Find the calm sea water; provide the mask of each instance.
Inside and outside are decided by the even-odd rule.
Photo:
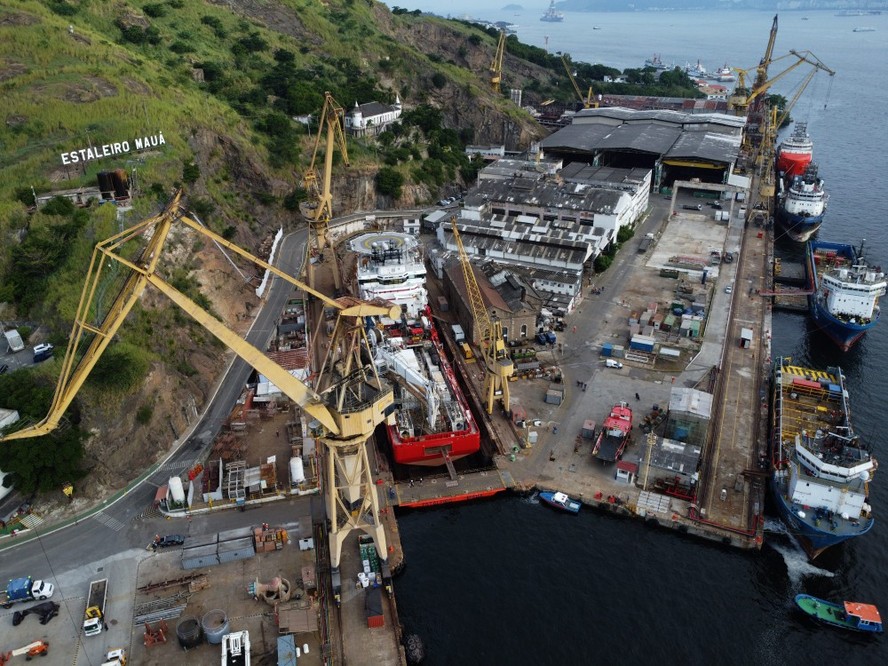
[[[428,664],[640,664],[661,661],[697,664],[872,664],[888,662],[886,639],[865,640],[853,634],[815,628],[792,612],[794,594],[806,592],[836,600],[853,599],[877,603],[888,620],[888,521],[879,523],[870,534],[826,553],[812,566],[774,518],[762,552],[742,554],[587,510],[576,517],[555,514],[531,499],[512,497],[468,505],[404,514],[399,518],[408,567],[396,582],[401,617],[408,631],[419,633],[427,645]],[[832,198],[819,238],[856,243],[865,237],[870,260],[888,267],[885,190],[888,167],[885,114],[888,107],[888,15],[841,19],[832,12],[782,13],[774,54],[810,50],[838,74],[831,79],[819,73],[791,114],[808,122],[820,171]],[[634,68],[656,52],[668,63],[702,62],[709,70],[724,65],[753,68],[764,52],[773,14],[754,12],[567,14],[564,24],[545,24],[538,20],[548,2],[515,13],[455,0],[446,6],[453,16],[469,11],[479,18],[515,22],[521,41],[570,53],[574,59]],[[888,323],[884,322],[845,355],[810,327],[804,315],[776,314],[772,336],[774,352],[817,366],[840,364],[847,373],[855,426],[888,461],[885,408],[888,391]],[[870,501],[881,515],[888,515],[888,479],[876,474]],[[783,78],[773,89],[791,98],[805,68]],[[415,0],[391,4],[441,13],[440,5]],[[793,62],[789,58],[771,66],[772,76]],[[854,26],[876,27],[874,32],[853,33]]]

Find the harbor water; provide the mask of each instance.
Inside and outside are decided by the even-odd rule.
[[[586,509],[577,516],[556,513],[531,498],[513,496],[464,505],[402,513],[399,520],[407,567],[396,583],[399,611],[406,631],[422,636],[429,664],[643,664],[663,660],[694,664],[872,664],[888,662],[887,641],[814,626],[793,611],[793,595],[803,592],[838,601],[848,599],[877,604],[888,618],[888,479],[884,471],[875,475],[870,498],[878,519],[870,534],[827,551],[812,565],[776,517],[769,518],[765,544],[761,552],[741,553]],[[830,202],[819,239],[857,244],[865,237],[871,263],[888,267],[885,199],[888,156],[885,119],[888,16],[837,17],[835,11],[782,12],[774,55],[809,50],[838,73],[832,78],[818,73],[791,114],[806,122]],[[457,0],[446,7],[453,17],[470,12],[475,18],[515,22],[521,41],[570,54],[574,60],[637,68],[656,52],[664,62],[682,65],[700,60],[710,71],[725,65],[753,69],[764,53],[773,12],[565,13],[564,23],[540,23],[546,2],[510,12]],[[773,352],[814,367],[840,365],[846,373],[855,428],[872,443],[875,456],[888,458],[885,407],[888,388],[888,323],[882,322],[847,353],[842,353],[801,314],[775,313],[772,334]],[[780,80],[773,90],[791,99],[806,69],[802,66]],[[437,10],[430,1],[397,2],[406,9]],[[774,62],[769,73],[776,76],[795,60],[791,57]],[[875,31],[853,32],[859,26],[874,27]]]

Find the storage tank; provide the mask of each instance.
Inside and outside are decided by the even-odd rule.
[[[115,169],[111,174],[111,178],[113,185],[115,198],[127,198],[129,195],[129,185],[127,173],[124,169]]]
[[[200,624],[196,618],[190,617],[185,617],[178,622],[176,631],[178,640],[181,646],[186,649],[193,648],[201,644],[203,635]]]
[[[292,457],[289,463],[290,469],[291,487],[295,487],[304,482],[305,481],[304,466],[301,457]]]
[[[185,504],[185,496],[182,482],[180,478],[176,476],[177,477],[170,477],[168,484],[170,492],[173,502],[180,504]]]
[[[202,617],[201,624],[208,643],[213,644],[221,644],[223,636],[229,633],[229,620],[226,613],[220,609],[216,609],[210,611]]]
[[[101,193],[101,197],[103,200],[114,199],[114,187],[110,172],[101,171],[97,175],[98,185]]]

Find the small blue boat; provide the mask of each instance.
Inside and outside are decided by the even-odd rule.
[[[842,606],[805,594],[798,594],[794,599],[800,610],[817,621],[837,627],[865,633],[883,633],[883,628],[880,614],[875,605],[856,602],[844,601]]]
[[[576,514],[580,511],[581,503],[568,497],[565,493],[559,492],[553,492],[543,491],[539,493],[540,499],[545,503],[554,508]]]

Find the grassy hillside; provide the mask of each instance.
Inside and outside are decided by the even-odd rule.
[[[527,103],[552,98],[574,100],[559,57],[508,38],[501,95],[492,93],[488,77],[498,34],[469,24],[389,9],[375,0],[271,0],[205,1],[9,0],[0,7],[0,269],[0,322],[29,321],[30,343],[48,339],[64,349],[94,243],[153,214],[177,186],[186,186],[188,208],[212,229],[258,255],[271,232],[299,224],[302,175],[310,163],[317,125],[306,126],[297,118],[319,113],[327,90],[347,109],[357,102],[392,102],[398,94],[406,107],[402,125],[376,139],[349,140],[350,169],[336,163],[334,189],[335,211],[430,204],[443,189],[471,181],[479,165],[464,156],[465,143],[500,143],[522,149],[545,133],[526,112],[508,101],[509,87],[522,88]],[[47,489],[78,476],[79,455],[64,455],[81,426],[92,435],[85,445],[85,465],[109,484],[118,484],[161,453],[171,434],[187,427],[184,404],[202,405],[225,359],[206,333],[156,295],[145,294],[84,388],[65,438],[52,440],[67,464],[38,468],[32,445],[1,445],[0,467],[17,473],[22,487]],[[258,302],[248,285],[223,262],[212,259],[205,244],[176,235],[162,269],[168,281],[234,327],[243,327]],[[123,217],[111,206],[76,208],[58,200],[34,212],[34,194],[95,185],[98,171],[125,169],[137,186],[132,211]],[[4,407],[20,409],[30,420],[40,419],[59,370],[59,359],[0,378]],[[101,159],[64,163],[62,153],[162,135],[164,143]],[[579,80],[609,70],[577,64]]]

